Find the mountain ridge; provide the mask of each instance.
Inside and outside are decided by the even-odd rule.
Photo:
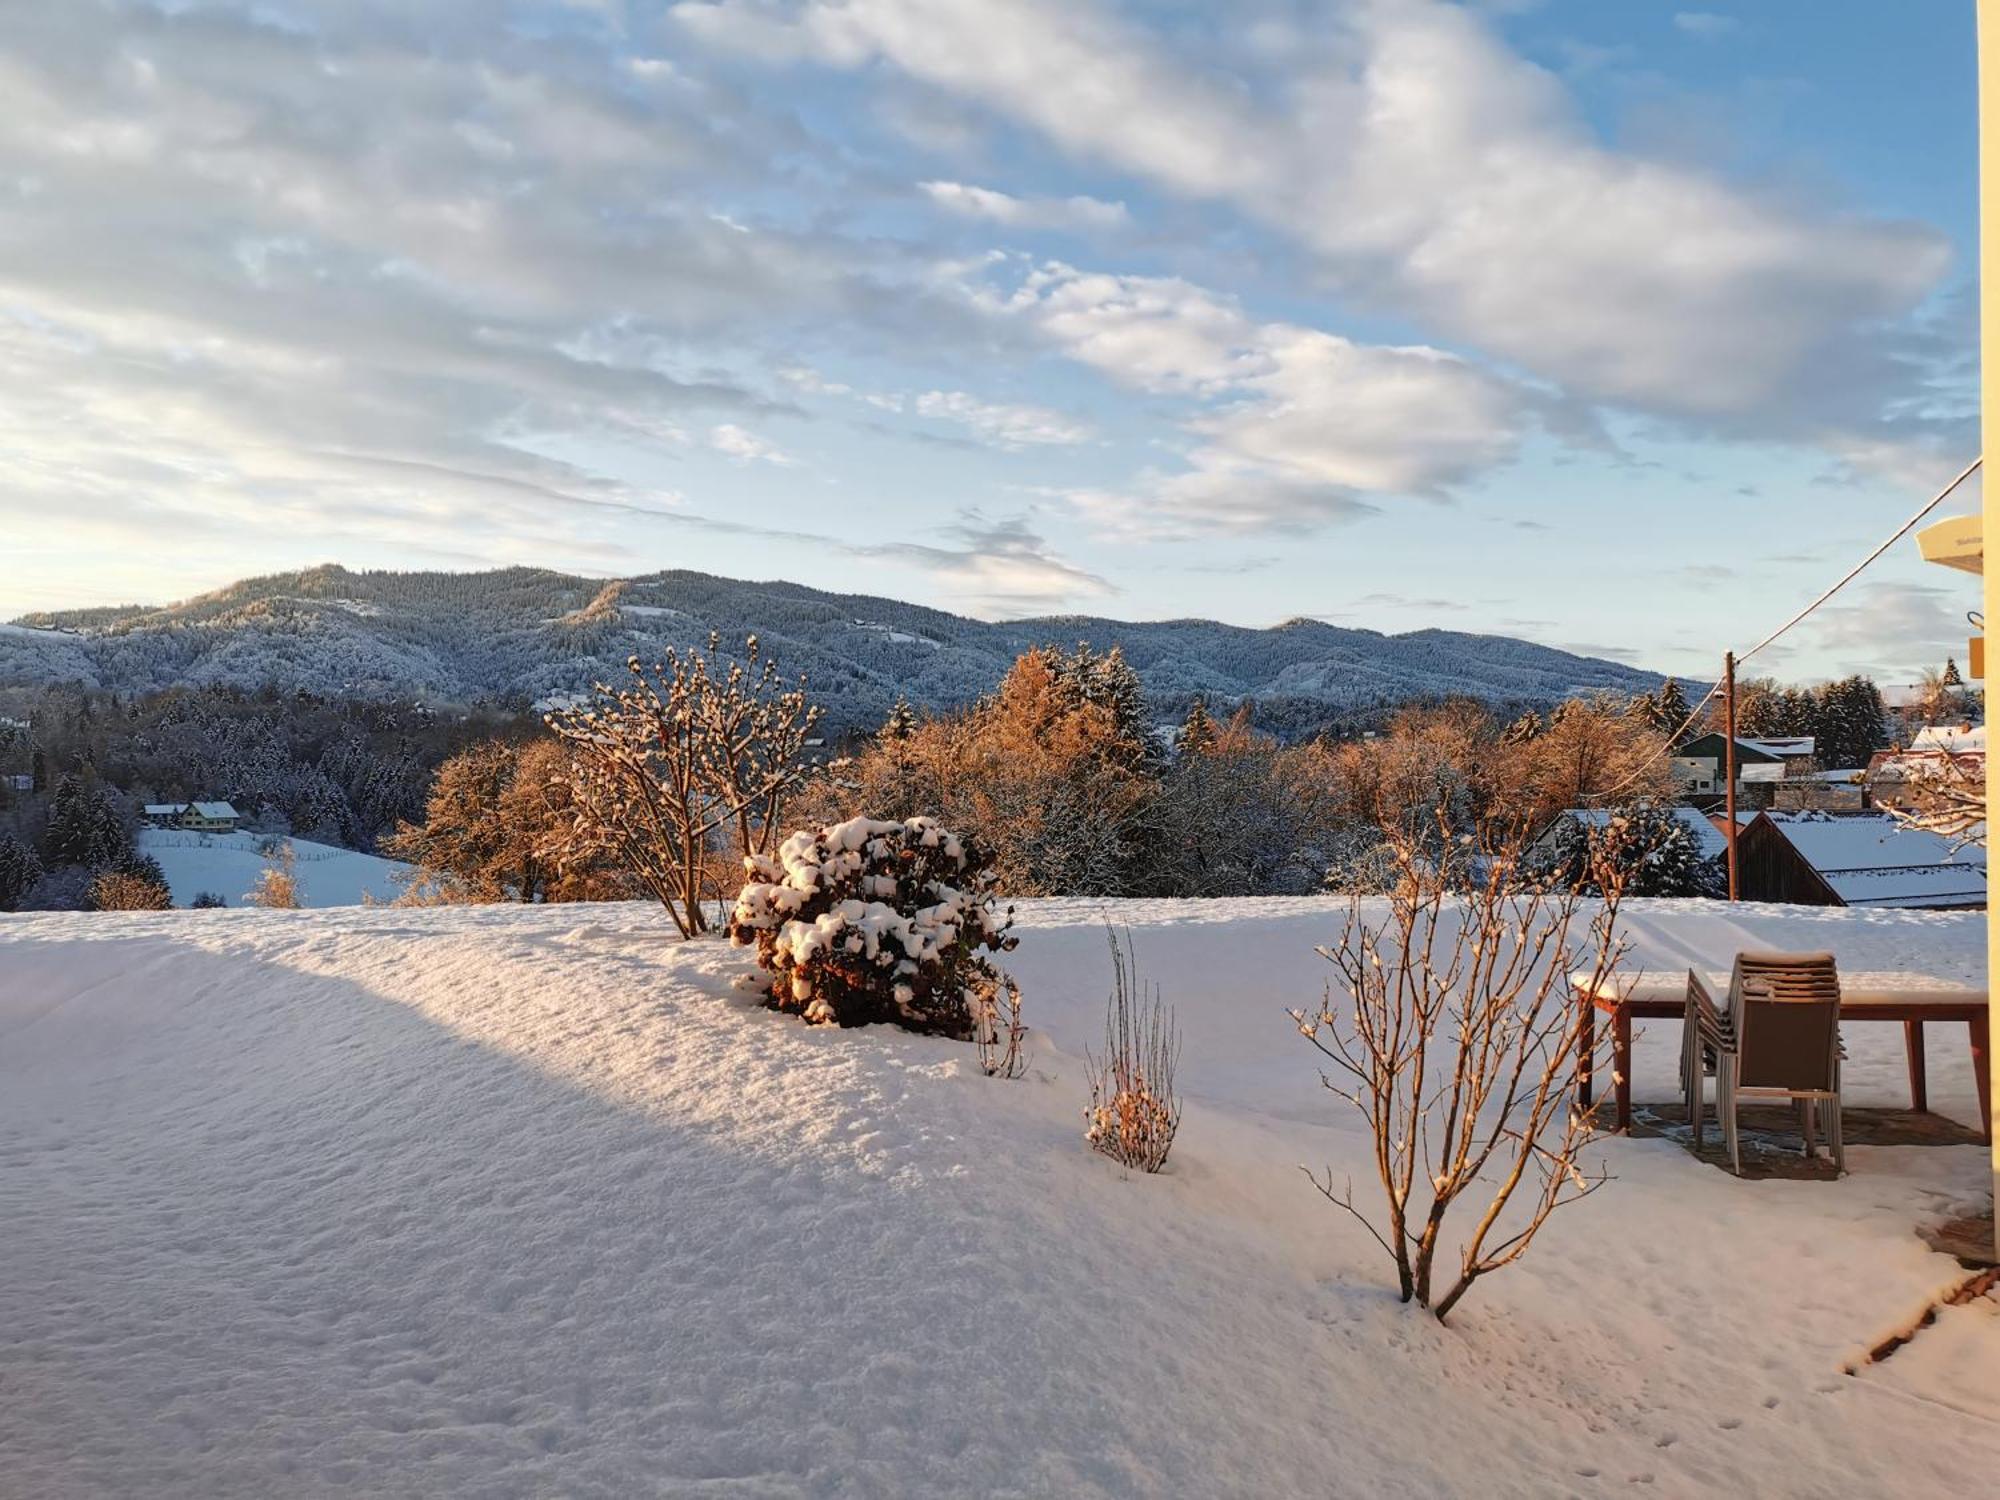
[[[744,581],[677,568],[613,579],[520,566],[468,573],[362,570],[326,565],[245,579],[176,603],[33,612],[0,629],[0,683],[76,682],[125,692],[204,684],[477,702],[547,699],[619,673],[626,656],[756,632],[787,671],[808,674],[835,730],[873,726],[900,693],[923,708],[948,708],[990,689],[1018,653],[1032,645],[1121,645],[1160,707],[1171,710],[1199,692],[1219,704],[1255,699],[1260,720],[1281,731],[1383,703],[1458,693],[1498,703],[1553,701],[1583,691],[1641,692],[1659,685],[1659,674],[1506,636],[1428,628],[1395,634],[1299,616],[1270,627],[1241,626],[1195,617],[1129,622],[1078,613],[989,622],[882,596],[838,593],[784,580]]]

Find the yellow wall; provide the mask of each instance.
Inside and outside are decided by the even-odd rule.
[[[1986,377],[1982,385],[1982,454],[2000,454],[2000,402],[1988,397],[1995,372],[2000,372],[2000,274],[1992,274],[2000,263],[2000,0],[1978,0],[1978,37],[1980,96],[1980,200],[1981,360]],[[1981,470],[1983,528],[1985,537],[2000,537],[2000,484]],[[2000,626],[2000,568],[1985,568],[1983,575],[1983,597],[1986,619]],[[1990,988],[1993,976],[2000,973],[2000,949],[1990,917],[1987,936],[1988,952],[1989,1006],[1995,1009]],[[1988,805],[1994,805],[2000,755],[1987,756]],[[1996,1200],[2000,1203],[2000,1132],[1996,1132],[1992,1158]],[[2000,1119],[2000,1069],[1992,1070],[1995,1117]],[[2000,1036],[2000,1023],[1991,1028]]]

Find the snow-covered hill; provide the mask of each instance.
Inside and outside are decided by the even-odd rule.
[[[1838,1366],[1962,1274],[1915,1239],[1913,1224],[1984,1189],[1982,1150],[1854,1147],[1843,1183],[1738,1182],[1659,1140],[1607,1142],[1613,1184],[1556,1220],[1529,1260],[1479,1286],[1447,1330],[1393,1301],[1366,1235],[1311,1192],[1299,1163],[1365,1174],[1365,1140],[1326,1093],[1283,1008],[1317,996],[1339,907],[1305,900],[1227,903],[1031,902],[1013,961],[1037,1029],[1029,1078],[986,1080],[965,1046],[880,1030],[817,1030],[753,1007],[729,984],[745,960],[717,940],[680,944],[641,906],[0,916],[0,1491],[48,1500],[80,1495],[1151,1496],[1943,1495],[1980,1493],[1992,1473],[2000,1352],[1990,1311],[1956,1309],[1897,1358],[1856,1380]],[[1167,1174],[1131,1178],[1082,1146],[1083,1052],[1101,1028],[1105,917],[1130,924],[1140,960],[1181,1012],[1189,1110]],[[1928,964],[1979,975],[1980,917],[1653,903],[1637,912],[1642,961],[1668,964],[1753,946],[1832,947],[1851,968]],[[1855,1102],[1899,1099],[1899,1028],[1851,1028]],[[1933,1100],[1971,1114],[1963,1035],[1932,1036]],[[1672,1027],[1641,1042],[1639,1097],[1672,1093]]]
[[[177,906],[188,906],[199,893],[220,895],[231,907],[239,905],[270,862],[263,850],[268,840],[252,833],[202,833],[146,827],[138,832],[138,850],[159,862]],[[411,870],[408,864],[308,840],[289,838],[301,905],[310,908],[360,905],[370,898],[383,903],[393,900],[405,890],[398,877]]]
[[[1195,692],[1219,702],[1253,697],[1274,727],[1411,696],[1457,693],[1499,701],[1547,701],[1600,687],[1637,693],[1657,685],[1656,675],[1510,638],[1429,630],[1393,636],[1302,619],[1260,631],[1199,620],[1134,623],[1079,616],[988,623],[887,599],[826,593],[787,583],[749,583],[678,570],[611,582],[524,568],[476,574],[353,572],[332,566],[250,580],[167,608],[98,609],[39,615],[0,634],[0,682],[81,681],[131,691],[210,683],[382,696],[533,702],[619,672],[627,655],[757,633],[788,670],[809,673],[834,727],[875,727],[900,693],[921,707],[957,705],[991,688],[1020,650],[1035,644],[1123,646],[1149,687],[1169,707]]]

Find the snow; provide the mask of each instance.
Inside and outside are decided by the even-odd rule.
[[[887,1031],[808,1028],[735,992],[744,957],[719,939],[676,942],[661,912],[638,905],[0,916],[0,1331],[0,1489],[28,1496],[420,1495],[1443,1495],[1980,1494],[2000,1456],[1990,1412],[2000,1370],[1990,1308],[1955,1309],[1891,1362],[1852,1379],[1840,1367],[1963,1275],[1911,1231],[1982,1196],[1987,1162],[1977,1147],[1853,1148],[1843,1182],[1737,1181],[1658,1139],[1605,1142],[1614,1183],[1557,1218],[1528,1259],[1478,1286],[1446,1329],[1393,1300],[1374,1245],[1306,1184],[1298,1164],[1365,1174],[1366,1140],[1325,1091],[1284,1007],[1312,1001],[1333,971],[1311,948],[1337,938],[1341,903],[1303,898],[1236,902],[1025,902],[1013,955],[1035,1030],[1028,1078],[984,1079],[967,1045]],[[1983,982],[1983,919],[1970,915],[1648,901],[1630,909],[1637,966],[1717,965],[1740,947],[1833,950],[1844,965]],[[1098,1043],[1109,970],[1103,922],[1129,926],[1140,965],[1180,1013],[1187,1114],[1166,1173],[1131,1177],[1083,1146],[1083,1048]],[[1901,1100],[1900,1027],[1852,1026],[1846,1079],[1859,1105]],[[1932,1100],[1963,1119],[1974,1114],[1964,1037],[1930,1028]],[[1638,1041],[1637,1097],[1672,1095],[1678,1028],[1656,1024]]]
[[[1807,736],[1752,738],[1739,736],[1737,744],[1755,752],[1782,758],[1809,757],[1815,752],[1815,737]]]
[[[1986,725],[1964,725],[1924,726],[1913,737],[1910,748],[1913,753],[1947,753],[1955,755],[1984,754],[1986,746]]]
[[[877,634],[889,641],[902,644],[919,644],[934,648],[939,647],[939,642],[923,635],[902,630],[880,623],[857,619],[853,623],[855,628]]]
[[[1907,906],[1982,903],[1987,895],[1984,851],[1974,846],[1955,850],[1949,837],[1908,826],[1882,814],[1772,813],[1768,817],[1799,853],[1849,906],[1888,904]]]
[[[142,827],[137,834],[138,851],[159,861],[177,906],[185,906],[204,890],[222,896],[231,907],[239,905],[270,862],[262,852],[267,836],[247,832],[211,833]],[[398,878],[412,868],[404,863],[303,839],[290,839],[302,905],[309,908],[359,906],[369,897],[382,902],[392,901],[405,890]]]

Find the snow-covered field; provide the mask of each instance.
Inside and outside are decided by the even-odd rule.
[[[1617,1182],[1558,1218],[1526,1262],[1479,1285],[1446,1329],[1395,1301],[1367,1236],[1311,1192],[1299,1163],[1364,1173],[1364,1140],[1330,1097],[1282,1007],[1311,1001],[1332,971],[1311,949],[1337,934],[1338,904],[1334,902],[1029,903],[1014,968],[1038,1030],[1028,1079],[983,1079],[967,1047],[885,1031],[816,1030],[755,1008],[730,986],[745,960],[719,941],[675,942],[659,912],[638,906],[0,916],[0,1491],[10,1496],[621,1495],[1594,1495],[1923,1496],[1986,1493],[2000,1462],[2000,1328],[1987,1305],[1954,1312],[1891,1361],[1853,1379],[1840,1365],[1962,1274],[1912,1235],[1915,1223],[1983,1196],[1982,1150],[1854,1147],[1843,1182],[1736,1181],[1656,1139],[1605,1143]],[[1130,1178],[1082,1146],[1083,1054],[1101,1025],[1107,915],[1130,926],[1141,964],[1180,1009],[1189,1110],[1167,1174]],[[1831,947],[1848,967],[1981,976],[1982,917],[1635,902],[1640,963],[1722,962],[1740,946]],[[1900,1031],[1850,1027],[1854,1101],[1901,1100]],[[1933,1102],[1974,1117],[1962,1027],[1931,1028]],[[1656,1025],[1638,1060],[1639,1098],[1671,1094],[1676,1027]]]
[[[241,905],[269,862],[261,851],[266,839],[252,833],[202,833],[173,829],[143,828],[138,833],[138,850],[157,859],[166,877],[176,905],[186,907],[202,891],[220,895],[231,906]],[[382,902],[392,901],[405,890],[397,877],[411,869],[407,864],[308,840],[290,839],[302,905],[311,908],[361,905],[368,896]]]

